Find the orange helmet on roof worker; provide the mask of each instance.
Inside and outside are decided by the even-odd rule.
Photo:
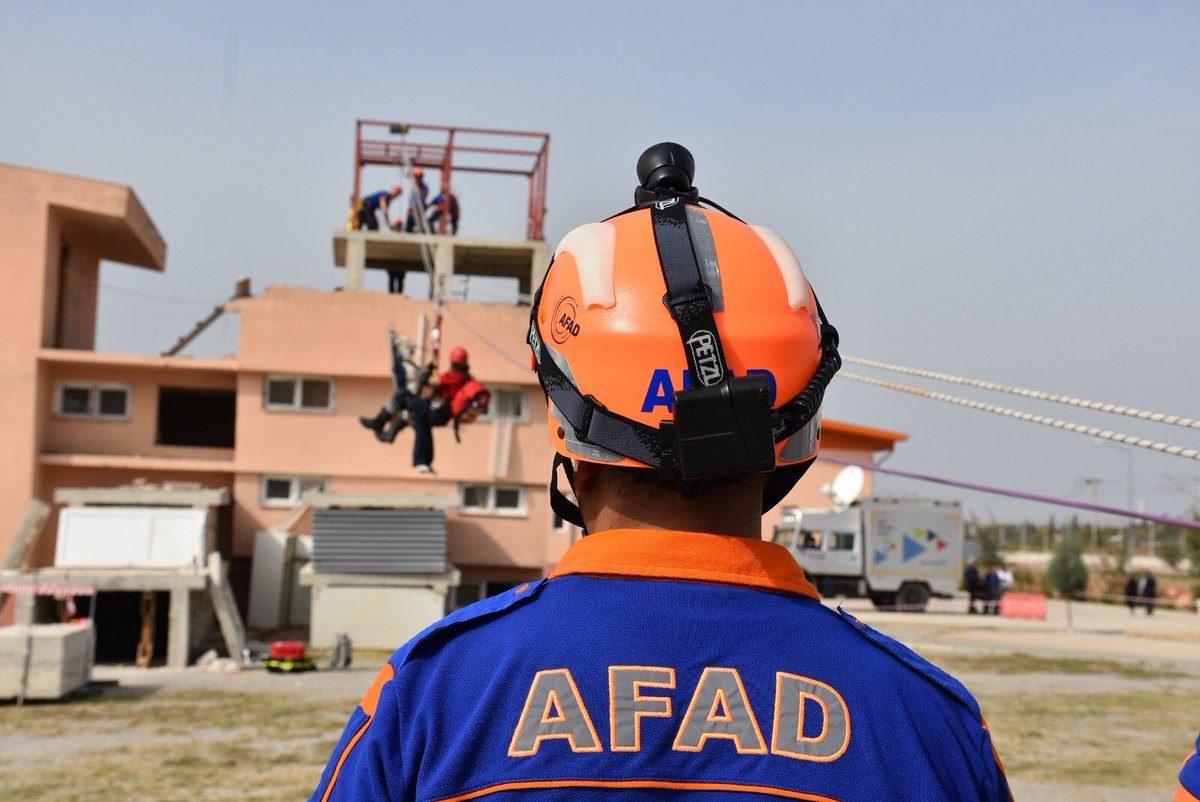
[[[389,194],[393,197],[399,197],[402,193],[402,187],[399,185],[394,185],[389,189]]]
[[[468,353],[466,349],[460,346],[456,346],[450,351],[449,358],[452,364],[457,363],[465,365],[468,361]]]
[[[771,230],[747,224],[701,196],[693,186],[694,160],[680,144],[662,143],[647,150],[639,160],[635,206],[609,219],[575,228],[561,240],[534,301],[528,338],[540,382],[548,398],[548,424],[556,455],[550,495],[558,515],[577,523],[578,512],[557,490],[557,468],[561,464],[572,481],[571,459],[653,470],[659,478],[676,480],[691,491],[717,477],[772,472],[764,490],[764,511],[777,504],[817,457],[821,400],[826,386],[841,365],[836,328],[829,324],[795,255]]]
[[[416,167],[413,171],[413,176],[416,178],[422,178],[424,174],[424,170],[420,167]]]

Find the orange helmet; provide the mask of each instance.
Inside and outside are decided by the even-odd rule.
[[[826,385],[840,366],[836,330],[828,323],[797,260],[786,244],[769,229],[748,225],[700,196],[691,185],[694,164],[687,150],[670,142],[646,150],[637,166],[642,185],[635,193],[636,206],[603,222],[584,225],[568,233],[559,244],[533,304],[529,339],[539,379],[548,399],[548,423],[558,465],[564,464],[571,479],[569,459],[654,469],[659,477],[689,481],[776,470],[767,483],[764,510],[779,502],[817,456],[820,405]]]

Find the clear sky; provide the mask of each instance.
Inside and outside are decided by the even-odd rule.
[[[99,348],[135,352],[162,351],[248,274],[257,290],[278,282],[333,289],[344,277],[332,264],[331,232],[343,223],[352,180],[354,119],[369,118],[550,132],[547,239],[628,206],[640,150],[661,139],[681,141],[696,154],[700,190],[746,219],[775,229],[793,246],[842,337],[846,354],[1200,418],[1200,4],[1192,2],[685,3],[453,2],[434,3],[174,2],[39,3],[0,0],[0,160],[133,185],[170,246],[165,275],[107,265],[102,276]],[[1099,501],[1124,506],[1128,456],[1077,435],[837,380],[825,406],[829,417],[907,432],[889,466],[1047,494],[1088,499],[1085,477],[1100,478]],[[1200,500],[1200,462],[1140,451],[1132,457],[1135,499],[1151,511],[1176,515]],[[1196,448],[1200,433],[853,368],[860,372]],[[460,184],[464,235],[521,235],[523,184]],[[980,520],[1046,520],[1052,508],[882,478],[879,491],[959,497]],[[197,343],[195,354],[236,350],[235,320],[220,323]],[[522,356],[521,332],[514,332],[510,353]]]

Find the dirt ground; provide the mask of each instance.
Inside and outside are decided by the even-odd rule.
[[[960,678],[979,700],[1006,765],[1016,799],[1025,802],[1137,802],[1170,798],[1179,763],[1192,748],[1200,721],[1200,615],[1163,609],[1152,617],[1110,605],[1074,604],[1069,630],[1064,606],[1052,602],[1046,621],[1026,621],[966,615],[953,608],[922,614],[877,613],[866,603],[846,601],[845,607],[869,624],[902,641]],[[253,669],[224,674],[195,668],[181,670],[102,666],[94,674],[102,684],[97,694],[63,703],[0,707],[0,797],[6,800],[179,799],[303,799],[309,793],[349,713],[387,655],[359,653],[352,670],[283,675]]]

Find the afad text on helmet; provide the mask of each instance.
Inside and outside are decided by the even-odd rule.
[[[580,324],[576,321],[577,313],[577,302],[572,296],[564,296],[556,303],[552,318],[552,339],[559,344],[564,344],[569,337],[579,336],[580,331]]]
[[[669,368],[655,368],[651,374],[641,409],[643,413],[651,412],[657,407],[665,407],[668,413],[673,413],[674,394],[679,390],[687,390],[693,388],[694,382],[691,372],[686,368],[680,370],[678,386],[673,380]],[[751,368],[746,371],[747,376],[762,375],[767,378],[770,403],[774,405],[776,394],[776,380],[771,370]],[[733,370],[729,370],[729,376],[734,376]]]

